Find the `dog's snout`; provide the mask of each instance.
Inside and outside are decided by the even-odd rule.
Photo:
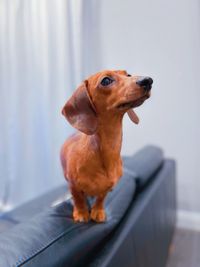
[[[141,79],[141,77],[136,81],[136,85],[137,84],[143,88],[148,91],[151,89],[153,83],[153,79],[150,77],[142,77]]]

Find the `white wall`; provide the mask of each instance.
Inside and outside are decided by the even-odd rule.
[[[162,147],[165,152],[166,156],[177,159],[178,169],[178,191],[179,209],[194,211],[200,212],[200,104],[199,106],[200,97],[200,5],[198,0],[170,0],[166,1],[156,0],[127,0],[123,1],[117,0],[102,1],[101,15],[102,23],[101,25],[102,68],[121,69],[126,69],[131,73],[136,73],[142,75],[148,75],[154,77],[154,84],[152,92],[152,98],[137,110],[141,121],[139,126],[134,126],[126,116],[124,124],[123,153],[130,154],[145,145],[151,143]]]

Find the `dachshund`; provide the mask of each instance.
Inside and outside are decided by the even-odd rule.
[[[73,218],[75,222],[87,222],[91,219],[97,222],[104,222],[106,219],[106,214],[104,208],[104,200],[108,192],[112,190],[124,172],[120,155],[122,140],[122,120],[125,113],[127,112],[131,120],[138,125],[139,121],[138,117],[133,109],[141,105],[145,100],[149,98],[153,81],[151,77],[133,76],[124,71],[120,70],[115,71],[111,70],[106,70],[97,73],[91,76],[80,85],[63,107],[62,113],[71,125],[79,131],[66,140],[61,149],[60,157],[65,178],[68,182],[74,203],[73,212]],[[96,198],[90,212],[86,200],[87,196],[92,196]]]

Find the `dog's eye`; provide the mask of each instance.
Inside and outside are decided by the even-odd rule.
[[[129,77],[133,76],[131,74],[127,74],[128,78]]]
[[[112,78],[108,77],[104,77],[101,82],[102,87],[103,86],[107,86],[113,82],[114,80]]]

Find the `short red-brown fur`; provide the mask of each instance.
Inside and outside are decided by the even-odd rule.
[[[121,102],[128,99],[137,99],[145,94],[136,83],[137,76],[127,77],[126,71],[103,71],[89,77],[86,82],[87,89],[87,93],[91,101],[97,117],[97,128],[94,133],[89,135],[82,132],[78,132],[66,140],[61,150],[61,161],[65,177],[68,182],[73,197],[74,203],[73,217],[75,221],[83,221],[87,222],[90,218],[98,222],[105,222],[106,216],[103,204],[105,198],[107,194],[115,185],[123,174],[123,170],[122,161],[120,155],[122,140],[122,122],[123,116],[127,110],[119,111],[116,109],[116,105]],[[112,75],[116,81],[111,89],[101,88],[100,79],[107,75]],[[96,196],[96,201],[89,213],[86,201],[86,196]],[[67,117],[66,113],[65,106],[62,113]],[[73,100],[73,95],[71,100]]]

